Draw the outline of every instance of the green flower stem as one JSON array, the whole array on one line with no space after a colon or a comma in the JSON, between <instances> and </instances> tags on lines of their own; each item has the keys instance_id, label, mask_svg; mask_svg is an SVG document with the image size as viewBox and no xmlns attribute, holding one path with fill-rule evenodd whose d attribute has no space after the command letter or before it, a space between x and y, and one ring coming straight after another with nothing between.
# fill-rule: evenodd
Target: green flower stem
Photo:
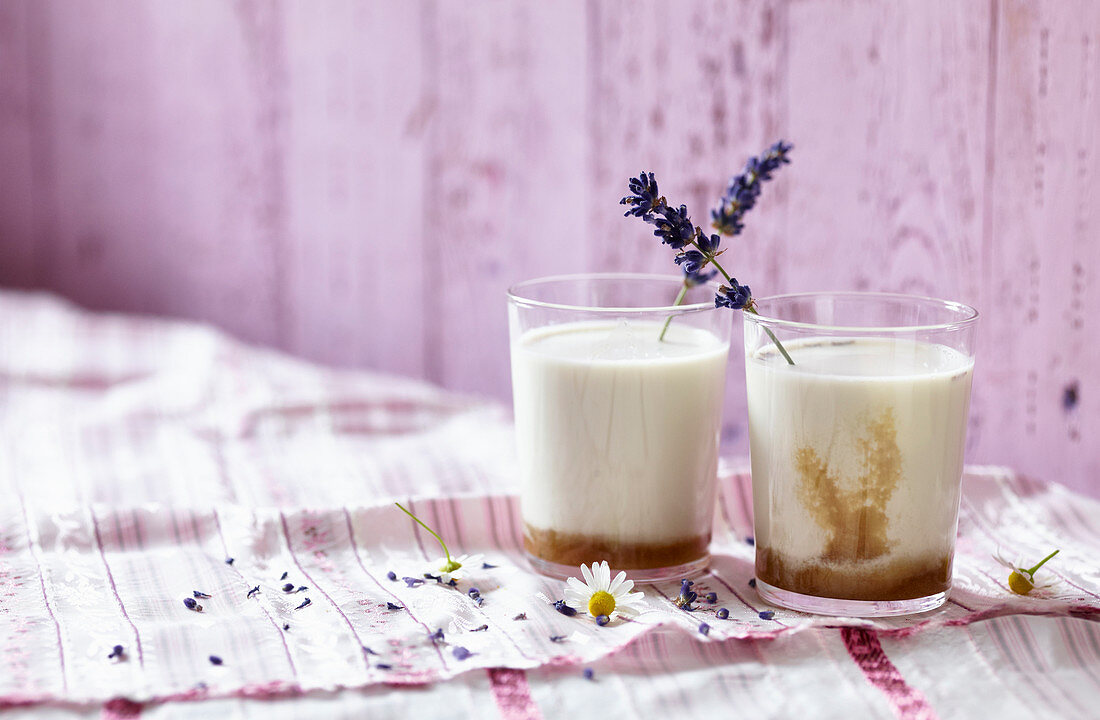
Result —
<instances>
[{"instance_id":1,"label":"green flower stem","mask_svg":"<svg viewBox=\"0 0 1100 720\"><path fill-rule=\"evenodd\" d=\"M782 355L791 366L795 365L793 360L771 329L766 326L762 326L765 331ZM755 307L750 305L751 306L745 308L746 311L758 316L759 314Z\"/></svg>"},{"instance_id":2,"label":"green flower stem","mask_svg":"<svg viewBox=\"0 0 1100 720\"><path fill-rule=\"evenodd\" d=\"M1034 573L1039 569L1049 560L1059 553L1061 551L1057 549L1051 553L1030 569L1026 570L1029 576L1034 577Z\"/></svg>"},{"instance_id":3,"label":"green flower stem","mask_svg":"<svg viewBox=\"0 0 1100 720\"><path fill-rule=\"evenodd\" d=\"M763 326L766 333L786 360L792 366L796 365L793 360L782 344L769 327ZM704 252L708 259L725 279L729 283L732 285L733 281L731 277L718 262L714 256ZM750 304L745 310L759 316L758 311ZM702 252L695 240L689 241L696 249ZM675 304L679 304L683 294L683 290L680 296Z\"/></svg>"},{"instance_id":4,"label":"green flower stem","mask_svg":"<svg viewBox=\"0 0 1100 720\"><path fill-rule=\"evenodd\" d=\"M417 523L429 532L440 544L445 554L447 562L447 566L450 567L453 563L447 547L443 540L437 533L424 523L412 513L400 504L395 502L396 506L408 515Z\"/></svg>"},{"instance_id":5,"label":"green flower stem","mask_svg":"<svg viewBox=\"0 0 1100 720\"><path fill-rule=\"evenodd\" d=\"M685 279L672 306L679 306L685 297L688 289L687 281ZM663 341L674 315L669 315L659 336L659 341Z\"/></svg>"}]
</instances>

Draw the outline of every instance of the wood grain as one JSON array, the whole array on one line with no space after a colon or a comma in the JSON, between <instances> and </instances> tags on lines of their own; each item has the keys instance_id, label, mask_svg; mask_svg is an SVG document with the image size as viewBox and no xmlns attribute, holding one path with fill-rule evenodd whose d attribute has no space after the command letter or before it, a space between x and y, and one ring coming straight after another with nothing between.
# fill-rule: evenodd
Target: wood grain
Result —
<instances>
[{"instance_id":1,"label":"wood grain","mask_svg":"<svg viewBox=\"0 0 1100 720\"><path fill-rule=\"evenodd\" d=\"M1094 353L1098 350L1100 291L1096 288L1100 259L1098 200L1100 184L1100 7L1096 4L1037 4L1004 0L999 4L996 103L992 110L994 169L989 195L991 226L984 251L986 264L982 380L992 391L981 409L988 440L978 449L985 455L995 454L1025 472L1100 492L1100 456L1092 439L1100 429L1100 405L1096 398L1100 375Z\"/></svg>"},{"instance_id":2,"label":"wood grain","mask_svg":"<svg viewBox=\"0 0 1100 720\"><path fill-rule=\"evenodd\" d=\"M1100 431L1098 340L1100 237L1100 5L1092 2L783 0L514 3L486 0L465 4L198 0L186 4L109 0L0 2L0 283L54 290L93 308L165 314L217 323L236 335L319 361L425 377L455 390L510 397L504 292L510 283L534 276L585 270L673 271L669 252L617 206L628 176L653 169L670 200L687 203L699 222L745 158L781 136L795 142L794 164L767 186L743 236L727 242L729 268L758 294L829 289L887 290L936 295L973 303L983 314L968 450L970 462L1002 463L1100 496L1100 448L1087 441ZM731 359L725 452L745 453L743 361Z\"/></svg>"}]
</instances>

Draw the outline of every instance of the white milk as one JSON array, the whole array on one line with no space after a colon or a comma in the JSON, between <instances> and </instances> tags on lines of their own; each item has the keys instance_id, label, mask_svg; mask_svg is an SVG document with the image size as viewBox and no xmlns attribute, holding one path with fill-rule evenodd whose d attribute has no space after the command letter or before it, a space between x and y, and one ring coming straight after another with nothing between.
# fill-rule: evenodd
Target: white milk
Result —
<instances>
[{"instance_id":1,"label":"white milk","mask_svg":"<svg viewBox=\"0 0 1100 720\"><path fill-rule=\"evenodd\" d=\"M769 345L747 359L747 383L757 552L778 552L792 572L860 567L877 572L891 571L898 582L909 567L949 564L954 543L973 360L947 346L899 340L806 339L785 344L797 364L792 367Z\"/></svg>"},{"instance_id":2,"label":"white milk","mask_svg":"<svg viewBox=\"0 0 1100 720\"><path fill-rule=\"evenodd\" d=\"M530 331L521 336L512 349L513 392L522 488L522 513L530 527L627 542L664 542L710 534L728 346L709 332L673 321L664 341L659 341L660 322L572 322Z\"/></svg>"}]
</instances>

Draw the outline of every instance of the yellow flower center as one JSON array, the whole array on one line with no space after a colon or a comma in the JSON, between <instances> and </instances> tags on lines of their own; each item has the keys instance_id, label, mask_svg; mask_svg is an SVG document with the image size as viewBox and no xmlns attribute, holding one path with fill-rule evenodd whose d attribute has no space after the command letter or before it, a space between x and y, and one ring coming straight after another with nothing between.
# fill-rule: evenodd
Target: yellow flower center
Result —
<instances>
[{"instance_id":1,"label":"yellow flower center","mask_svg":"<svg viewBox=\"0 0 1100 720\"><path fill-rule=\"evenodd\" d=\"M1034 588L1034 584L1023 572L1017 571L1010 572L1008 583L1011 590L1016 594L1025 595L1029 594Z\"/></svg>"},{"instance_id":2,"label":"yellow flower center","mask_svg":"<svg viewBox=\"0 0 1100 720\"><path fill-rule=\"evenodd\" d=\"M594 617L601 615L605 615L610 616L612 612L616 609L616 604L614 596L608 592L604 591L597 591L591 597L588 604L588 612Z\"/></svg>"},{"instance_id":3,"label":"yellow flower center","mask_svg":"<svg viewBox=\"0 0 1100 720\"><path fill-rule=\"evenodd\" d=\"M459 563L453 559L452 559L447 562L441 567L441 572L451 573L457 570L463 566Z\"/></svg>"}]
</instances>

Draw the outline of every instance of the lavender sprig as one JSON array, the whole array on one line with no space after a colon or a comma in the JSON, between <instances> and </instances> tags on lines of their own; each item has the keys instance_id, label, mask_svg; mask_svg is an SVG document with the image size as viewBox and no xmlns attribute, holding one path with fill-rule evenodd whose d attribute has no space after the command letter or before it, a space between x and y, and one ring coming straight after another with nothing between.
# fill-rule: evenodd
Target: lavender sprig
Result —
<instances>
[{"instance_id":1,"label":"lavender sprig","mask_svg":"<svg viewBox=\"0 0 1100 720\"><path fill-rule=\"evenodd\" d=\"M771 179L772 173L782 165L790 162L787 154L793 146L780 140L768 149L760 158L752 157L748 160L742 173L731 178L729 185L718 206L711 211L712 224L720 233L731 236L738 235L743 229L742 216L753 208L761 191L762 182Z\"/></svg>"},{"instance_id":2,"label":"lavender sprig","mask_svg":"<svg viewBox=\"0 0 1100 720\"><path fill-rule=\"evenodd\" d=\"M693 223L684 204L674 209L659 192L659 188L652 172L643 172L636 178L630 178L628 187L631 194L622 198L619 204L628 206L625 216L635 216L655 226L654 235L678 252L674 260L684 272L684 283L673 304L679 306L689 288L707 282L714 276L714 272L707 273L708 264L722 275L727 284L720 287L715 299L715 306L739 309L758 314L750 288L737 282L718 262L720 235L707 233ZM744 229L742 218L755 204L761 190L761 183L771 179L772 173L782 165L790 162L787 153L794 147L780 140L759 157L750 158L741 174L733 177L719 205L711 213L713 226L723 235L736 236ZM793 360L771 330L765 326L766 332L789 364L794 365ZM663 341L671 320L671 315L663 327L659 339Z\"/></svg>"}]
</instances>

